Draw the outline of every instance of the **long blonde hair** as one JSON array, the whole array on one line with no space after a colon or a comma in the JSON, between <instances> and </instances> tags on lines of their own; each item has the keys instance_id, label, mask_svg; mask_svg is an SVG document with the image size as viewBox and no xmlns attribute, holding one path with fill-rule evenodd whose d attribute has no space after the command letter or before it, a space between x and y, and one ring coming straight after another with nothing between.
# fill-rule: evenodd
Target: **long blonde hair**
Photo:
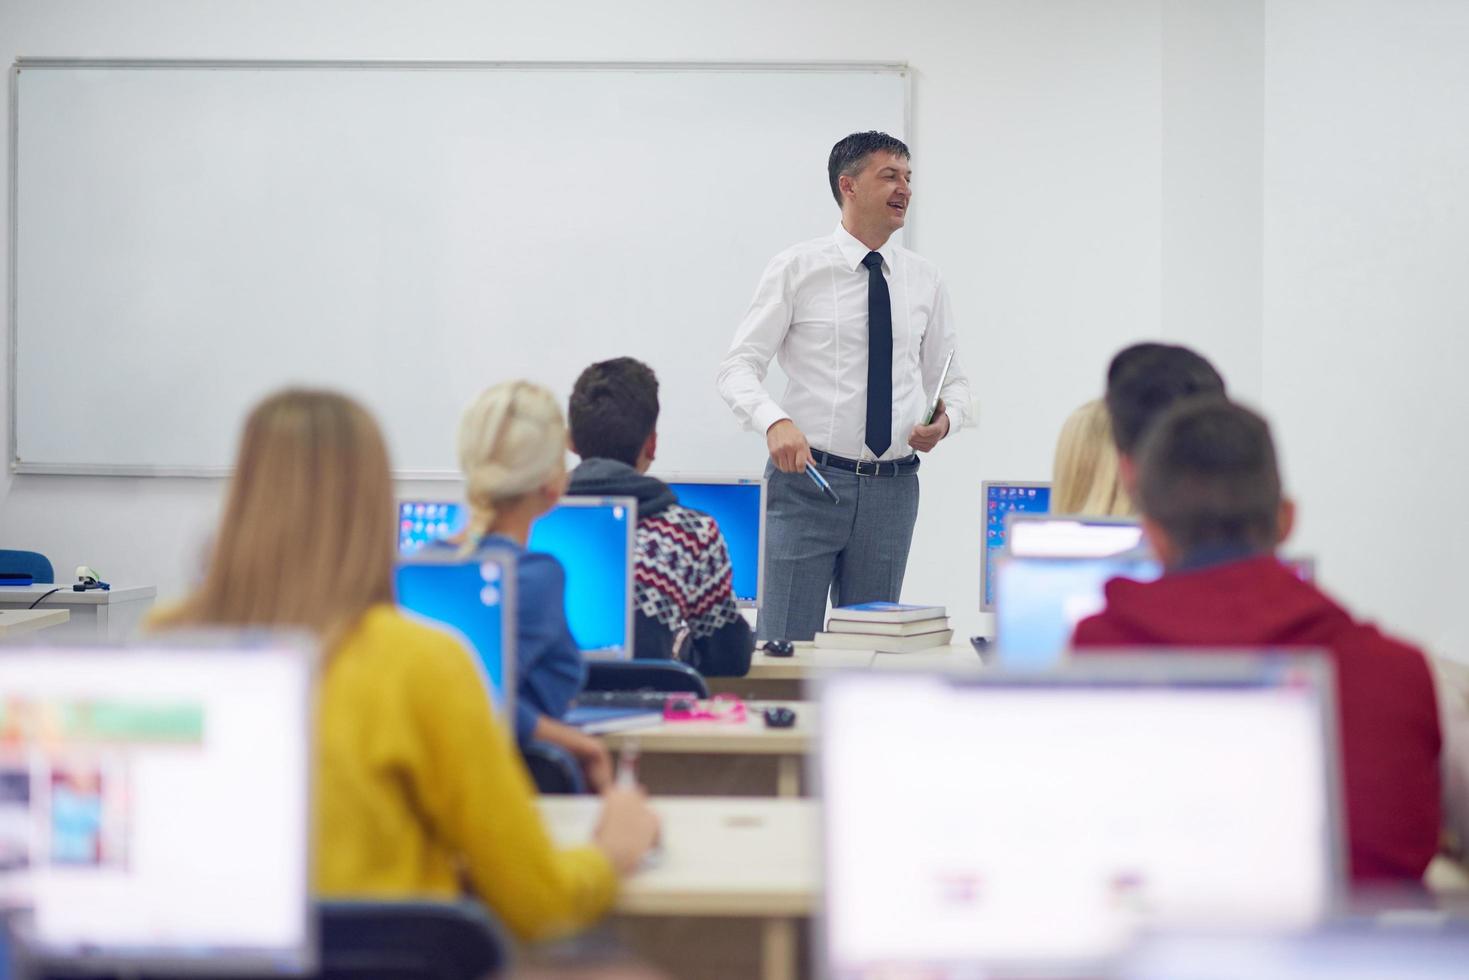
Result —
<instances>
[{"instance_id":1,"label":"long blonde hair","mask_svg":"<svg viewBox=\"0 0 1469 980\"><path fill-rule=\"evenodd\" d=\"M1082 405L1069 416L1062 428L1055 451L1050 507L1052 513L1097 516L1128 516L1133 514L1132 504L1120 480L1118 455L1112 435L1109 415L1103 400L1093 400Z\"/></svg>"},{"instance_id":2,"label":"long blonde hair","mask_svg":"<svg viewBox=\"0 0 1469 980\"><path fill-rule=\"evenodd\" d=\"M246 421L221 523L202 585L180 606L155 618L150 625L163 628L197 625L250 626L300 626L314 631L329 651L372 604L393 601L392 570L396 555L395 506L387 450L377 424L363 407L345 396L328 391L288 389L268 397L253 410Z\"/></svg>"},{"instance_id":3,"label":"long blonde hair","mask_svg":"<svg viewBox=\"0 0 1469 980\"><path fill-rule=\"evenodd\" d=\"M525 380L502 383L482 392L463 414L459 430L458 449L470 512L466 536L466 548L491 530L498 512L548 483L564 470L567 447L567 431L564 414L551 391Z\"/></svg>"}]
</instances>

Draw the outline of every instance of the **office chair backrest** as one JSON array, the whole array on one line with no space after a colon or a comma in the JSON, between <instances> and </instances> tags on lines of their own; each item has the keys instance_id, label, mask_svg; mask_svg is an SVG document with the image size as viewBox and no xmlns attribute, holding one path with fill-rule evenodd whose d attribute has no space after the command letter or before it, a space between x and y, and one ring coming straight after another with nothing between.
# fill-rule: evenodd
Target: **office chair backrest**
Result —
<instances>
[{"instance_id":1,"label":"office chair backrest","mask_svg":"<svg viewBox=\"0 0 1469 980\"><path fill-rule=\"evenodd\" d=\"M657 659L635 659L622 661L590 661L586 691L635 691L642 690L673 693L689 693L701 698L709 698L709 690L704 678L699 672L688 665L677 661Z\"/></svg>"},{"instance_id":2,"label":"office chair backrest","mask_svg":"<svg viewBox=\"0 0 1469 980\"><path fill-rule=\"evenodd\" d=\"M11 573L29 574L35 583L55 583L55 576L52 564L44 555L32 551L0 549L0 572Z\"/></svg>"},{"instance_id":3,"label":"office chair backrest","mask_svg":"<svg viewBox=\"0 0 1469 980\"><path fill-rule=\"evenodd\" d=\"M556 745L544 742L533 741L523 746L522 751L527 768L537 789L541 794L562 795L571 795L587 793L588 789L579 763L568 751Z\"/></svg>"},{"instance_id":4,"label":"office chair backrest","mask_svg":"<svg viewBox=\"0 0 1469 980\"><path fill-rule=\"evenodd\" d=\"M509 942L487 910L475 902L332 902L319 903L321 960L318 976L323 980L467 980L505 975L509 968Z\"/></svg>"}]
</instances>

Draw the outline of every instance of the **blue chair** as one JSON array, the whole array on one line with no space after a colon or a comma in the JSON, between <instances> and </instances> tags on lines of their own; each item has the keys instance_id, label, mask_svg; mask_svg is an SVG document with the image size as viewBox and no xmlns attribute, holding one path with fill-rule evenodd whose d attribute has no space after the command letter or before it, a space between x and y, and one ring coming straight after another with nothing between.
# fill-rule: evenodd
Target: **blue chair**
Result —
<instances>
[{"instance_id":1,"label":"blue chair","mask_svg":"<svg viewBox=\"0 0 1469 980\"><path fill-rule=\"evenodd\" d=\"M489 912L476 902L375 902L335 901L319 903L321 961L317 975L323 980L468 980L505 975L508 971L511 945Z\"/></svg>"},{"instance_id":2,"label":"blue chair","mask_svg":"<svg viewBox=\"0 0 1469 980\"><path fill-rule=\"evenodd\" d=\"M31 551L0 549L0 573L29 574L35 583L55 583L55 576L52 564L44 555Z\"/></svg>"},{"instance_id":3,"label":"blue chair","mask_svg":"<svg viewBox=\"0 0 1469 980\"><path fill-rule=\"evenodd\" d=\"M538 791L543 794L560 795L585 794L588 790L580 764L568 751L556 745L533 740L522 747L522 752L527 768Z\"/></svg>"},{"instance_id":4,"label":"blue chair","mask_svg":"<svg viewBox=\"0 0 1469 980\"><path fill-rule=\"evenodd\" d=\"M588 663L588 678L584 689L588 691L647 691L692 694L702 699L710 697L706 680L697 670L680 661L657 659L633 659L629 660L595 660Z\"/></svg>"}]
</instances>

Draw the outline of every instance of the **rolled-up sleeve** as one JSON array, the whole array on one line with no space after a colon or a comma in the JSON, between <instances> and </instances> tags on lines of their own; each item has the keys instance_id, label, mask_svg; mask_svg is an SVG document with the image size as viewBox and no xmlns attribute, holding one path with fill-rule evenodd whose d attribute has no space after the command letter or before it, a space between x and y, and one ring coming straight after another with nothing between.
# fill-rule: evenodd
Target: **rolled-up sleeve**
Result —
<instances>
[{"instance_id":1,"label":"rolled-up sleeve","mask_svg":"<svg viewBox=\"0 0 1469 980\"><path fill-rule=\"evenodd\" d=\"M950 422L950 435L972 421L974 415L970 385L958 352L957 338L946 284L941 279L936 286L937 293L929 330L925 333L920 350L920 362L925 391L931 391L938 383L949 352L954 351L955 355L941 393Z\"/></svg>"},{"instance_id":2,"label":"rolled-up sleeve","mask_svg":"<svg viewBox=\"0 0 1469 980\"><path fill-rule=\"evenodd\" d=\"M745 428L763 433L777 422L789 416L762 385L770 363L784 341L791 322L792 309L788 280L789 262L778 256L767 267L762 275L751 303L720 366L717 379L719 393Z\"/></svg>"}]
</instances>

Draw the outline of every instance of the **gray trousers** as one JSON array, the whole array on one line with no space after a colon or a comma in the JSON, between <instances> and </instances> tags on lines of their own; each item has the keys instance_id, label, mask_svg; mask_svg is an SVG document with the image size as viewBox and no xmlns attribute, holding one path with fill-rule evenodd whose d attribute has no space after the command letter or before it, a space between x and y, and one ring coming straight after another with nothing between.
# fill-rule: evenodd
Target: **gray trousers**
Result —
<instances>
[{"instance_id":1,"label":"gray trousers","mask_svg":"<svg viewBox=\"0 0 1469 980\"><path fill-rule=\"evenodd\" d=\"M816 466L842 500L834 505L804 472L784 473L768 462L765 565L762 602L757 621L758 639L810 640L823 627L828 593L833 607L872 601L899 600L919 502L919 481L916 473L889 477L861 476L832 467Z\"/></svg>"}]
</instances>

